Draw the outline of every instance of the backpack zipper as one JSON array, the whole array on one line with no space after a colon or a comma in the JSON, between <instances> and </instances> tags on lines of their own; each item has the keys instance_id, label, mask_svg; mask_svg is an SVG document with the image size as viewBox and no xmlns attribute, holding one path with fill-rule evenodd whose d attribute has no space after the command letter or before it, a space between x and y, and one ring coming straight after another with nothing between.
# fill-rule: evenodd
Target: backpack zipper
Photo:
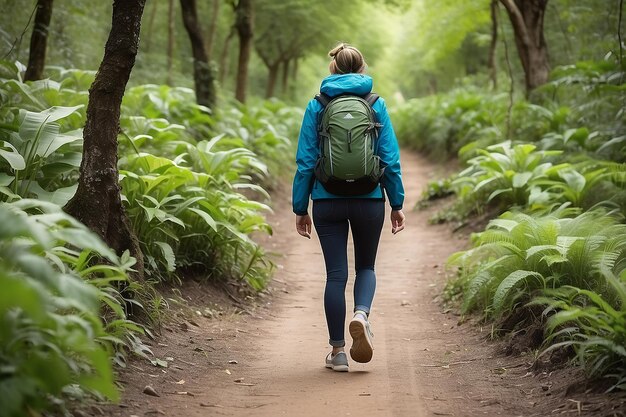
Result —
<instances>
[{"instance_id":1,"label":"backpack zipper","mask_svg":"<svg viewBox=\"0 0 626 417\"><path fill-rule=\"evenodd\" d=\"M352 153L351 145L352 139L352 130L348 130L347 132L347 136L348 152L351 153Z\"/></svg>"}]
</instances>

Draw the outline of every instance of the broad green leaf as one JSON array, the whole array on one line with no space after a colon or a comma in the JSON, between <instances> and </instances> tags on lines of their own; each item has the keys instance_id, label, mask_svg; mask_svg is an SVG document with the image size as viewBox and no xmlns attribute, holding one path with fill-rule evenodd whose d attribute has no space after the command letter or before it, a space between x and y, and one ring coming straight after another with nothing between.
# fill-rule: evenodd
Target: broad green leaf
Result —
<instances>
[{"instance_id":1,"label":"broad green leaf","mask_svg":"<svg viewBox=\"0 0 626 417\"><path fill-rule=\"evenodd\" d=\"M562 170L558 172L559 176L564 179L568 186L572 188L575 192L581 192L584 188L586 184L586 180L584 176L577 171L573 169L565 169L567 170Z\"/></svg>"},{"instance_id":2,"label":"broad green leaf","mask_svg":"<svg viewBox=\"0 0 626 417\"><path fill-rule=\"evenodd\" d=\"M2 148L0 148L0 156L8 162L12 169L20 171L26 169L26 163L23 157L13 145L9 142L3 141L2 144ZM9 147L9 150L5 149Z\"/></svg>"},{"instance_id":3,"label":"broad green leaf","mask_svg":"<svg viewBox=\"0 0 626 417\"><path fill-rule=\"evenodd\" d=\"M533 176L533 172L523 172L521 173L516 173L513 177L512 184L514 188L521 188L525 187L528 183L529 179Z\"/></svg>"},{"instance_id":4,"label":"broad green leaf","mask_svg":"<svg viewBox=\"0 0 626 417\"><path fill-rule=\"evenodd\" d=\"M158 241L154 243L160 248L160 249L167 266L167 272L174 272L176 268L176 258L173 251L171 246L164 242Z\"/></svg>"},{"instance_id":5,"label":"broad green leaf","mask_svg":"<svg viewBox=\"0 0 626 417\"><path fill-rule=\"evenodd\" d=\"M36 154L42 157L46 157L52 154L62 146L66 144L82 140L82 137L65 135L59 134L55 136L48 136L42 137L37 146Z\"/></svg>"},{"instance_id":6,"label":"broad green leaf","mask_svg":"<svg viewBox=\"0 0 626 417\"><path fill-rule=\"evenodd\" d=\"M219 231L217 229L217 224L215 220L210 214L205 211L195 208L192 207L188 209L188 210L196 214L202 218L206 223L209 227L211 227L215 232Z\"/></svg>"},{"instance_id":7,"label":"broad green leaf","mask_svg":"<svg viewBox=\"0 0 626 417\"><path fill-rule=\"evenodd\" d=\"M8 186L14 181L15 177L2 172L0 172L0 187L6 187Z\"/></svg>"}]
</instances>

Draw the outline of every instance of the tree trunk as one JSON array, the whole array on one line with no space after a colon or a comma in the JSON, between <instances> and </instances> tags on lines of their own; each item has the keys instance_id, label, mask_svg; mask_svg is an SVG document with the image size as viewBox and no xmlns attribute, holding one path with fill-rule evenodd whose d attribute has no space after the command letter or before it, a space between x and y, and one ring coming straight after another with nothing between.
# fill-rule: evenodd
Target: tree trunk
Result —
<instances>
[{"instance_id":1,"label":"tree trunk","mask_svg":"<svg viewBox=\"0 0 626 417\"><path fill-rule=\"evenodd\" d=\"M246 100L246 96L249 62L252 49L253 27L253 0L239 0L235 9L236 17L235 25L239 39L239 53L237 74L236 81L236 89L235 98L243 104Z\"/></svg>"},{"instance_id":2,"label":"tree trunk","mask_svg":"<svg viewBox=\"0 0 626 417\"><path fill-rule=\"evenodd\" d=\"M619 52L618 57L621 71L625 70L624 69L623 60L623 54L624 48L622 38L622 30L623 8L623 0L620 0L619 5L617 34L618 40L618 50ZM623 72L620 78L620 84L622 83L623 77Z\"/></svg>"},{"instance_id":3,"label":"tree trunk","mask_svg":"<svg viewBox=\"0 0 626 417\"><path fill-rule=\"evenodd\" d=\"M65 207L65 211L78 219L96 233L113 249L120 255L127 249L137 260L137 278L143 279L143 259L138 241L131 228L130 223L121 201L117 162L119 124L122 98L134 64L138 47L141 21L145 0L114 0L111 29L105 48L104 56L94 81L90 88L84 133L83 155L77 192Z\"/></svg>"},{"instance_id":4,"label":"tree trunk","mask_svg":"<svg viewBox=\"0 0 626 417\"><path fill-rule=\"evenodd\" d=\"M174 0L169 0L168 9L168 37L167 60L167 79L166 83L169 85L173 84L172 78L173 66L174 43L175 33L175 23Z\"/></svg>"},{"instance_id":5,"label":"tree trunk","mask_svg":"<svg viewBox=\"0 0 626 417\"><path fill-rule=\"evenodd\" d=\"M153 31L155 19L157 12L158 0L152 0L153 2L153 7L150 15L148 29L148 33L146 37L146 41L145 52L147 53L150 51L151 47L152 39L154 31Z\"/></svg>"},{"instance_id":6,"label":"tree trunk","mask_svg":"<svg viewBox=\"0 0 626 417\"><path fill-rule=\"evenodd\" d=\"M229 71L229 60L230 44L232 40L235 35L235 31L234 26L225 39L222 51L220 58L219 73L219 84L223 85L227 75Z\"/></svg>"},{"instance_id":7,"label":"tree trunk","mask_svg":"<svg viewBox=\"0 0 626 417\"><path fill-rule=\"evenodd\" d=\"M212 59L215 40L215 36L217 31L217 27L219 15L220 0L213 0L212 9L212 13L206 45L207 56L209 63Z\"/></svg>"},{"instance_id":8,"label":"tree trunk","mask_svg":"<svg viewBox=\"0 0 626 417\"><path fill-rule=\"evenodd\" d=\"M298 58L294 58L294 63L291 76L293 82L297 82L298 70L299 64L299 60Z\"/></svg>"},{"instance_id":9,"label":"tree trunk","mask_svg":"<svg viewBox=\"0 0 626 417\"><path fill-rule=\"evenodd\" d=\"M497 74L496 53L498 37L498 13L497 15L498 1L496 0L492 0L490 5L491 15L492 28L491 35L491 42L490 46L488 62L489 72L492 83L492 87L494 91L497 90Z\"/></svg>"},{"instance_id":10,"label":"tree trunk","mask_svg":"<svg viewBox=\"0 0 626 417\"><path fill-rule=\"evenodd\" d=\"M515 41L525 75L526 94L528 95L531 91L547 82L549 74L549 63L547 46L543 31L544 21L544 17L548 0L500 0L506 9L512 24L515 36Z\"/></svg>"},{"instance_id":11,"label":"tree trunk","mask_svg":"<svg viewBox=\"0 0 626 417\"><path fill-rule=\"evenodd\" d=\"M27 69L24 77L24 81L32 81L42 79L45 63L47 45L47 41L53 6L53 0L38 0L33 31L30 42L29 60Z\"/></svg>"},{"instance_id":12,"label":"tree trunk","mask_svg":"<svg viewBox=\"0 0 626 417\"><path fill-rule=\"evenodd\" d=\"M282 87L282 91L283 96L286 96L288 91L289 82L289 78L290 60L288 59L283 62Z\"/></svg>"},{"instance_id":13,"label":"tree trunk","mask_svg":"<svg viewBox=\"0 0 626 417\"><path fill-rule=\"evenodd\" d=\"M214 80L208 60L207 54L204 46L202 33L198 21L196 0L180 0L181 7L184 26L188 33L192 47L195 87L197 103L212 108L215 106L216 97Z\"/></svg>"},{"instance_id":14,"label":"tree trunk","mask_svg":"<svg viewBox=\"0 0 626 417\"><path fill-rule=\"evenodd\" d=\"M278 76L280 66L279 62L267 66L269 71L268 77L268 81L266 89L266 98L270 98L274 96L276 83Z\"/></svg>"}]
</instances>

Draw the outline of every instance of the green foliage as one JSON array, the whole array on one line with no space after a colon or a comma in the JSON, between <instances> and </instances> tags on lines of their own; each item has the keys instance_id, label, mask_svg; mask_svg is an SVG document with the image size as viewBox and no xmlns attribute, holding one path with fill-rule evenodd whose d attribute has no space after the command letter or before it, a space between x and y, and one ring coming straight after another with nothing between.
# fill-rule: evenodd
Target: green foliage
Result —
<instances>
[{"instance_id":1,"label":"green foliage","mask_svg":"<svg viewBox=\"0 0 626 417\"><path fill-rule=\"evenodd\" d=\"M192 268L208 273L211 279L235 278L243 280L256 290L263 289L274 265L264 257L263 251L249 236L255 232L272 233L262 214L270 210L265 203L270 197L260 184L272 185L269 172L274 173L274 182L286 167L280 162L286 153L291 153L293 146L288 137L296 129L294 120L296 111L279 102L266 102L256 107L231 108L212 115L208 109L194 103L193 92L188 89L146 85L130 89L125 96L123 105L125 112L134 116L122 116L123 138L121 142L122 156L119 163L123 192L129 215L147 261L147 273L159 279L182 278L175 272L180 268Z\"/></svg>"},{"instance_id":2,"label":"green foliage","mask_svg":"<svg viewBox=\"0 0 626 417\"><path fill-rule=\"evenodd\" d=\"M15 114L11 124L5 122L0 129L0 138L3 139L0 151L0 170L0 192L10 199L17 195L23 197L33 197L63 205L69 200L76 190L75 179L72 175L79 167L81 158L82 130L77 130L61 133L59 121L73 115L80 107L52 107L39 113L21 109Z\"/></svg>"},{"instance_id":3,"label":"green foliage","mask_svg":"<svg viewBox=\"0 0 626 417\"><path fill-rule=\"evenodd\" d=\"M229 147L241 147L253 151L267 166L267 171L273 174L261 177L255 176L254 181L270 188L274 187L280 182L279 178L291 173L292 166L284 163L285 155L295 155L295 146L303 114L301 109L289 106L274 99L265 101L256 106L236 106L223 110L218 113L214 132L225 135L225 140L220 141L217 148L223 148L223 144Z\"/></svg>"},{"instance_id":4,"label":"green foliage","mask_svg":"<svg viewBox=\"0 0 626 417\"><path fill-rule=\"evenodd\" d=\"M147 351L136 336L143 329L126 319L122 306L123 298L113 285L128 282L127 274L135 260L126 256L120 259L96 236L80 223L60 210L56 205L35 200L23 199L10 204L0 202L0 284L3 289L0 294L0 401L3 405L3 415L20 416L63 404L63 398L71 391L81 390L115 400L119 397L114 381L110 358L117 351L117 362L123 363L125 348L140 352ZM100 318L101 305L106 306L108 319L104 321Z\"/></svg>"},{"instance_id":5,"label":"green foliage","mask_svg":"<svg viewBox=\"0 0 626 417\"><path fill-rule=\"evenodd\" d=\"M538 151L535 145L529 144L512 145L509 141L500 144L487 147L486 150L478 149L478 155L468 161L469 167L460 173L453 183L457 188L460 198L471 198L478 201L482 195L488 193L487 203L497 198L503 206L529 206L540 202L536 194L541 194L541 189L536 185L539 180L548 178L569 165L563 164L555 166L547 160L552 156L559 155L561 151Z\"/></svg>"},{"instance_id":6,"label":"green foliage","mask_svg":"<svg viewBox=\"0 0 626 417\"><path fill-rule=\"evenodd\" d=\"M537 216L509 212L490 222L486 230L474 237L474 248L454 255L449 260L449 264L460 266L461 274L459 279L465 292L463 312L484 311L488 317L497 317L529 300L539 290L569 285L602 293L614 300L615 295L607 286L606 281L600 273L600 269L609 269L619 275L626 266L626 225L619 223L618 219L599 210L590 211L571 217L577 210L562 207L553 214Z\"/></svg>"},{"instance_id":7,"label":"green foliage","mask_svg":"<svg viewBox=\"0 0 626 417\"><path fill-rule=\"evenodd\" d=\"M534 299L532 304L548 306L543 314L548 316L546 324L546 348L542 354L567 346L572 346L576 352L577 361L583 366L592 378L605 375L616 382L607 391L617 389L626 390L626 270L622 269L621 275L617 276L611 269L603 267L600 272L617 295L616 300L609 300L600 293L571 286L566 286L553 290L546 290L545 295Z\"/></svg>"},{"instance_id":8,"label":"green foliage","mask_svg":"<svg viewBox=\"0 0 626 417\"><path fill-rule=\"evenodd\" d=\"M282 161L285 155L293 153L293 144L288 138L296 136L301 112L276 101L266 102L254 107L238 106L214 115L209 109L196 104L192 89L152 85L142 85L130 89L125 95L122 108L119 164L124 201L146 257L147 273L159 279L181 278L177 271L181 267L201 268L215 278L230 277L243 280L255 289L262 289L273 267L250 236L254 232L272 233L263 216L269 195L259 184L271 187L288 169ZM7 64L0 92L12 104L3 108L0 132L3 146L0 150L0 188L2 200L10 201L23 197L33 197L63 205L75 193L82 148L82 132L79 126L84 123L87 88L93 80L94 72L59 68L48 69L57 79L26 84L21 82L15 65ZM76 103L75 107L61 107L62 102Z\"/></svg>"},{"instance_id":9,"label":"green foliage","mask_svg":"<svg viewBox=\"0 0 626 417\"><path fill-rule=\"evenodd\" d=\"M521 321L524 316L514 314L526 305L548 305L545 314L549 316L546 325L546 352L564 346L574 346L578 360L592 376L608 375L617 379L616 387L624 388L626 373L624 343L626 339L625 313L626 299L626 225L619 222L623 219L601 210L583 211L562 207L552 214L539 216L508 212L490 222L486 230L476 235L472 249L454 254L448 262L459 267L459 276L449 284L446 295L450 299L455 299L462 293L462 310L465 314L473 311L484 312L485 318L498 319L512 316Z\"/></svg>"},{"instance_id":10,"label":"green foliage","mask_svg":"<svg viewBox=\"0 0 626 417\"><path fill-rule=\"evenodd\" d=\"M250 163L260 164L250 151L240 148L213 153L212 148L222 137L216 137L210 142L201 142L196 146L187 143L186 159L190 159L190 167L186 167L183 158L178 164L166 158L157 157L150 154L139 154L121 162L128 169L120 171L125 200L129 205L128 211L133 227L139 238L148 266L148 272L159 277L167 277L176 270L177 266L210 266L211 275L216 278L231 277L245 280L258 290L264 286L257 283L266 281L269 270L257 277L249 275L258 269L250 270L247 266L254 257L254 264L272 265L256 255L262 250L247 236L256 231L272 232L260 213L269 209L267 205L247 199L236 190L245 188L265 192L255 184L237 183Z\"/></svg>"},{"instance_id":11,"label":"green foliage","mask_svg":"<svg viewBox=\"0 0 626 417\"><path fill-rule=\"evenodd\" d=\"M459 89L443 95L435 95L408 101L407 103L392 110L392 116L396 133L401 144L425 153L436 159L448 159L454 156L464 147L478 148L499 142L503 136L501 127L505 119L505 114L502 109L506 109L505 96L501 95L492 96L472 89Z\"/></svg>"},{"instance_id":12,"label":"green foliage","mask_svg":"<svg viewBox=\"0 0 626 417\"><path fill-rule=\"evenodd\" d=\"M493 203L498 207L508 208L514 206L532 211L545 210L562 203L569 202L574 206L588 209L594 206L601 205L619 209L626 215L625 194L626 178L626 167L622 164L598 161L587 158L578 164L562 163L555 164L551 161L566 159L561 150L538 150L536 145L521 143L513 146L509 141L477 150L478 155L468 161L469 167L458 174L452 182L452 187L462 202L462 206L474 210L488 203Z\"/></svg>"}]
</instances>

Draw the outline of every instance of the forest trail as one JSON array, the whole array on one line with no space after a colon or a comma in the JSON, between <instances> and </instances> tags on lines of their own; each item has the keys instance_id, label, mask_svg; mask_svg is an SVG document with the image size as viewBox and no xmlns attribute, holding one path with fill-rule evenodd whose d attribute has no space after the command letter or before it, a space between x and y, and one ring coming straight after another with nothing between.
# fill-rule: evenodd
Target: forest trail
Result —
<instances>
[{"instance_id":1,"label":"forest trail","mask_svg":"<svg viewBox=\"0 0 626 417\"><path fill-rule=\"evenodd\" d=\"M375 348L373 360L366 364L350 363L350 373L334 372L324 368L328 336L323 312L324 266L317 236L308 241L295 232L291 210L287 197L275 202L274 235L269 241L272 249L282 253L273 285L272 305L259 309L251 315L235 315L216 320L198 320L191 326L164 333L161 343L154 347L155 356L171 361L168 369L146 368L145 363L123 374L121 379L127 384L122 406L109 407L113 415L126 416L158 415L177 416L402 416L547 415L549 411L538 409L542 404L537 398L549 395L540 378L528 376L530 361L524 357L504 357L495 353L486 336L490 329L481 330L468 324L458 325L458 317L443 311L436 298L445 283L444 262L451 253L462 248L465 240L453 235L447 227L428 225L428 212L412 210L424 186L438 167L412 152L404 151L402 163L406 194L405 209L407 224L406 230L393 237L387 217L377 260L378 284L371 317ZM147 383L155 388L161 397L151 397L141 392ZM352 304L352 276L346 290L349 311ZM348 350L352 340L346 331ZM563 407L570 408L563 397Z\"/></svg>"}]
</instances>

